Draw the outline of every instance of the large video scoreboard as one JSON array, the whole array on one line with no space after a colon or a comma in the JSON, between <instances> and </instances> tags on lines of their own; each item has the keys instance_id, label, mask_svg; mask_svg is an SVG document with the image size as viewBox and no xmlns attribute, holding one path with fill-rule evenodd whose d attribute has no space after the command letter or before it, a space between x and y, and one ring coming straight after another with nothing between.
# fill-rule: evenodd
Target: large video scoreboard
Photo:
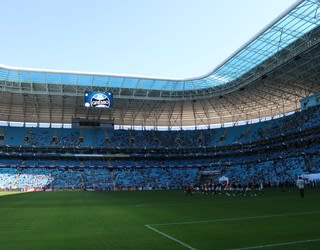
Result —
<instances>
[{"instance_id":1,"label":"large video scoreboard","mask_svg":"<svg viewBox=\"0 0 320 250\"><path fill-rule=\"evenodd\" d=\"M102 92L86 91L84 94L84 106L90 108L88 107L99 108L112 108L113 102L113 96L111 92Z\"/></svg>"}]
</instances>

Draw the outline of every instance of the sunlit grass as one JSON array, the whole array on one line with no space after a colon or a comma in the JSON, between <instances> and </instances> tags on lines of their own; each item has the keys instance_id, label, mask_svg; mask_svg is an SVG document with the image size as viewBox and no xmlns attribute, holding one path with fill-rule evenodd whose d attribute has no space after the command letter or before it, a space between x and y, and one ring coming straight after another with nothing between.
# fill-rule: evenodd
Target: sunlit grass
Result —
<instances>
[{"instance_id":1,"label":"sunlit grass","mask_svg":"<svg viewBox=\"0 0 320 250\"><path fill-rule=\"evenodd\" d=\"M22 194L23 192L9 191L0 191L0 196L5 196L9 195Z\"/></svg>"}]
</instances>

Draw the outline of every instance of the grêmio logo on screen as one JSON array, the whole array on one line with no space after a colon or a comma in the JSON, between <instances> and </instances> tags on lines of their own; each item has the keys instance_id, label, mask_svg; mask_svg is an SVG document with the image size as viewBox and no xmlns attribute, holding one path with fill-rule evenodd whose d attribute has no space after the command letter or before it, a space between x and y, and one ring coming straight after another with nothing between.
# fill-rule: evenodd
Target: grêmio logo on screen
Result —
<instances>
[{"instance_id":1,"label":"gr\u00eamio logo on screen","mask_svg":"<svg viewBox=\"0 0 320 250\"><path fill-rule=\"evenodd\" d=\"M106 108L111 108L112 106L112 93L110 92L98 92L87 91L84 95L84 103L85 107L89 107Z\"/></svg>"}]
</instances>

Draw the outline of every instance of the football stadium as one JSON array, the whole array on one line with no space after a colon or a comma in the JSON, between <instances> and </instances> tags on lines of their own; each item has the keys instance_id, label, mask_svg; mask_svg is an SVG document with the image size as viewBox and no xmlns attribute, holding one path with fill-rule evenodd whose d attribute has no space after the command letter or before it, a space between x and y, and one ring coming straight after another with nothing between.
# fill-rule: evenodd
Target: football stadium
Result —
<instances>
[{"instance_id":1,"label":"football stadium","mask_svg":"<svg viewBox=\"0 0 320 250\"><path fill-rule=\"evenodd\" d=\"M190 249L320 249L320 0L299 0L228 58L206 75L187 79L176 79L24 68L0 64L0 196L1 226L0 249ZM303 180L301 186L297 187L297 179Z\"/></svg>"}]
</instances>

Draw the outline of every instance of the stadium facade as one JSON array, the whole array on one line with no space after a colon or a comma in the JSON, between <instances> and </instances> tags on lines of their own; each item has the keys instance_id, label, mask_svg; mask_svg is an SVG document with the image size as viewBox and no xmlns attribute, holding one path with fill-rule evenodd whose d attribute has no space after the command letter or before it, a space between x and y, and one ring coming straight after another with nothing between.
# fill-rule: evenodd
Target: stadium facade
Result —
<instances>
[{"instance_id":1,"label":"stadium facade","mask_svg":"<svg viewBox=\"0 0 320 250\"><path fill-rule=\"evenodd\" d=\"M257 35L207 75L190 79L167 79L116 75L18 68L0 65L0 120L4 121L40 124L71 124L73 119L78 119L91 121L108 120L121 128L127 126L144 128L149 127L165 127L169 129L176 127L180 128L187 127L197 128L202 126L208 128L213 124L234 123L241 121L260 120L266 117L273 117L300 110L300 100L319 91L320 87L319 83L320 59L319 55L320 45L320 13L318 0L298 1ZM92 91L113 92L114 104L112 109L100 109L86 108L83 103L84 91Z\"/></svg>"}]
</instances>

